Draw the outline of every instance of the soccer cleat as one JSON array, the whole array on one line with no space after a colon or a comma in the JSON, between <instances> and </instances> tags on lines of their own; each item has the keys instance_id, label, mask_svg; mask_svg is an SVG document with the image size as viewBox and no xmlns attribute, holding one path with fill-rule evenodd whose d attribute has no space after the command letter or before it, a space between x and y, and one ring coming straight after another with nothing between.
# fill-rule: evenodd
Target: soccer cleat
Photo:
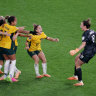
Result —
<instances>
[{"instance_id":1,"label":"soccer cleat","mask_svg":"<svg viewBox=\"0 0 96 96\"><path fill-rule=\"evenodd\" d=\"M3 79L7 81L7 82L11 82L12 84L12 78L11 80L10 76L8 76L5 78Z\"/></svg>"},{"instance_id":2,"label":"soccer cleat","mask_svg":"<svg viewBox=\"0 0 96 96\"><path fill-rule=\"evenodd\" d=\"M20 74L21 74L21 71L20 71L16 72L16 73L14 78L17 79L18 79Z\"/></svg>"},{"instance_id":3,"label":"soccer cleat","mask_svg":"<svg viewBox=\"0 0 96 96\"><path fill-rule=\"evenodd\" d=\"M4 74L3 73L0 69L0 74Z\"/></svg>"},{"instance_id":4,"label":"soccer cleat","mask_svg":"<svg viewBox=\"0 0 96 96\"><path fill-rule=\"evenodd\" d=\"M40 76L36 76L36 78L41 78L45 76L42 75L38 75Z\"/></svg>"},{"instance_id":5,"label":"soccer cleat","mask_svg":"<svg viewBox=\"0 0 96 96\"><path fill-rule=\"evenodd\" d=\"M11 78L12 82L18 82L18 80L14 78Z\"/></svg>"},{"instance_id":6,"label":"soccer cleat","mask_svg":"<svg viewBox=\"0 0 96 96\"><path fill-rule=\"evenodd\" d=\"M47 74L43 74L43 76L47 77L51 77L51 75Z\"/></svg>"},{"instance_id":7,"label":"soccer cleat","mask_svg":"<svg viewBox=\"0 0 96 96\"><path fill-rule=\"evenodd\" d=\"M78 80L78 78L73 76L73 77L66 78L69 80Z\"/></svg>"},{"instance_id":8,"label":"soccer cleat","mask_svg":"<svg viewBox=\"0 0 96 96\"><path fill-rule=\"evenodd\" d=\"M82 82L80 82L72 85L76 86L83 86L85 84Z\"/></svg>"}]
</instances>

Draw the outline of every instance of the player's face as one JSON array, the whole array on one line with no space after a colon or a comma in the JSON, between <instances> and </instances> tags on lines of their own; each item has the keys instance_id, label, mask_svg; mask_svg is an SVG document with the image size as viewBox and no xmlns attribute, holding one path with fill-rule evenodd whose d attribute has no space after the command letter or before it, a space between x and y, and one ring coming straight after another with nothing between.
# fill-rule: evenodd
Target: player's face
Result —
<instances>
[{"instance_id":1,"label":"player's face","mask_svg":"<svg viewBox=\"0 0 96 96\"><path fill-rule=\"evenodd\" d=\"M16 17L12 23L14 24L11 24L15 26L17 24L17 20Z\"/></svg>"},{"instance_id":2,"label":"player's face","mask_svg":"<svg viewBox=\"0 0 96 96\"><path fill-rule=\"evenodd\" d=\"M83 24L83 23L82 21L80 27L84 32L85 26Z\"/></svg>"},{"instance_id":3,"label":"player's face","mask_svg":"<svg viewBox=\"0 0 96 96\"><path fill-rule=\"evenodd\" d=\"M39 25L37 28L36 32L42 32L42 27Z\"/></svg>"}]
</instances>

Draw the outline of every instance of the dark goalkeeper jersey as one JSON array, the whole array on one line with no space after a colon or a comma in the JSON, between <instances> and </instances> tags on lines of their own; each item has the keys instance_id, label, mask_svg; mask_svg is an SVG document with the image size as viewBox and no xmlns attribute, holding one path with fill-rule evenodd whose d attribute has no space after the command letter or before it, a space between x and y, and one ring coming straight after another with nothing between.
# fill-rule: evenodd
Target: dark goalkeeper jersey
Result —
<instances>
[{"instance_id":1,"label":"dark goalkeeper jersey","mask_svg":"<svg viewBox=\"0 0 96 96\"><path fill-rule=\"evenodd\" d=\"M88 51L89 49L89 51L95 49L96 49L96 32L95 32L92 30L88 30L84 32L82 36L82 42L86 42L86 46L85 46L84 50Z\"/></svg>"}]
</instances>

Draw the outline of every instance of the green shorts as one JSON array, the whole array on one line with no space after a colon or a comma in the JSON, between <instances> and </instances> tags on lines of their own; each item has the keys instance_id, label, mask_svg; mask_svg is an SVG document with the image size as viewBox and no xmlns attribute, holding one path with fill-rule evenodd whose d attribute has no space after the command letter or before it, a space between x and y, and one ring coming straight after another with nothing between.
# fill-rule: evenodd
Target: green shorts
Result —
<instances>
[{"instance_id":1,"label":"green shorts","mask_svg":"<svg viewBox=\"0 0 96 96\"><path fill-rule=\"evenodd\" d=\"M0 54L12 55L16 53L15 52L13 49L8 49L0 47Z\"/></svg>"},{"instance_id":2,"label":"green shorts","mask_svg":"<svg viewBox=\"0 0 96 96\"><path fill-rule=\"evenodd\" d=\"M4 58L2 54L0 54L0 60L3 60L4 62Z\"/></svg>"},{"instance_id":3,"label":"green shorts","mask_svg":"<svg viewBox=\"0 0 96 96\"><path fill-rule=\"evenodd\" d=\"M37 55L42 51L40 50L32 51L30 52L27 50L28 53L31 58L33 55Z\"/></svg>"},{"instance_id":4,"label":"green shorts","mask_svg":"<svg viewBox=\"0 0 96 96\"><path fill-rule=\"evenodd\" d=\"M4 60L3 54L3 50L0 46L0 60Z\"/></svg>"},{"instance_id":5,"label":"green shorts","mask_svg":"<svg viewBox=\"0 0 96 96\"><path fill-rule=\"evenodd\" d=\"M16 45L14 49L15 53L16 55L17 47Z\"/></svg>"}]
</instances>

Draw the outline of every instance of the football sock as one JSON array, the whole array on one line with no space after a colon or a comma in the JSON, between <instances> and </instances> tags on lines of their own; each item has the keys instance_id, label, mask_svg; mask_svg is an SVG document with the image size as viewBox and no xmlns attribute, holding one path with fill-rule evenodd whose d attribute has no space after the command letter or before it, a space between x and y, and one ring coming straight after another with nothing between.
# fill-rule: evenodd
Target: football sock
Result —
<instances>
[{"instance_id":1,"label":"football sock","mask_svg":"<svg viewBox=\"0 0 96 96\"><path fill-rule=\"evenodd\" d=\"M6 74L7 75L9 70L10 60L6 60L5 62L4 69L4 74Z\"/></svg>"},{"instance_id":2,"label":"football sock","mask_svg":"<svg viewBox=\"0 0 96 96\"><path fill-rule=\"evenodd\" d=\"M2 69L2 65L0 65L0 71Z\"/></svg>"},{"instance_id":3,"label":"football sock","mask_svg":"<svg viewBox=\"0 0 96 96\"><path fill-rule=\"evenodd\" d=\"M19 71L15 65L15 70L14 68L15 73Z\"/></svg>"},{"instance_id":4,"label":"football sock","mask_svg":"<svg viewBox=\"0 0 96 96\"><path fill-rule=\"evenodd\" d=\"M41 75L39 73L39 64L34 64L34 65L36 76L37 76Z\"/></svg>"},{"instance_id":5,"label":"football sock","mask_svg":"<svg viewBox=\"0 0 96 96\"><path fill-rule=\"evenodd\" d=\"M82 81L82 72L81 68L77 68L76 71L77 71L78 81Z\"/></svg>"},{"instance_id":6,"label":"football sock","mask_svg":"<svg viewBox=\"0 0 96 96\"><path fill-rule=\"evenodd\" d=\"M74 76L77 76L76 66L75 65L74 72Z\"/></svg>"},{"instance_id":7,"label":"football sock","mask_svg":"<svg viewBox=\"0 0 96 96\"><path fill-rule=\"evenodd\" d=\"M16 62L16 60L11 60L10 69L10 70L9 74L12 79L14 77L14 73Z\"/></svg>"},{"instance_id":8,"label":"football sock","mask_svg":"<svg viewBox=\"0 0 96 96\"><path fill-rule=\"evenodd\" d=\"M47 64L46 63L42 63L43 73L43 74L47 74Z\"/></svg>"}]
</instances>

